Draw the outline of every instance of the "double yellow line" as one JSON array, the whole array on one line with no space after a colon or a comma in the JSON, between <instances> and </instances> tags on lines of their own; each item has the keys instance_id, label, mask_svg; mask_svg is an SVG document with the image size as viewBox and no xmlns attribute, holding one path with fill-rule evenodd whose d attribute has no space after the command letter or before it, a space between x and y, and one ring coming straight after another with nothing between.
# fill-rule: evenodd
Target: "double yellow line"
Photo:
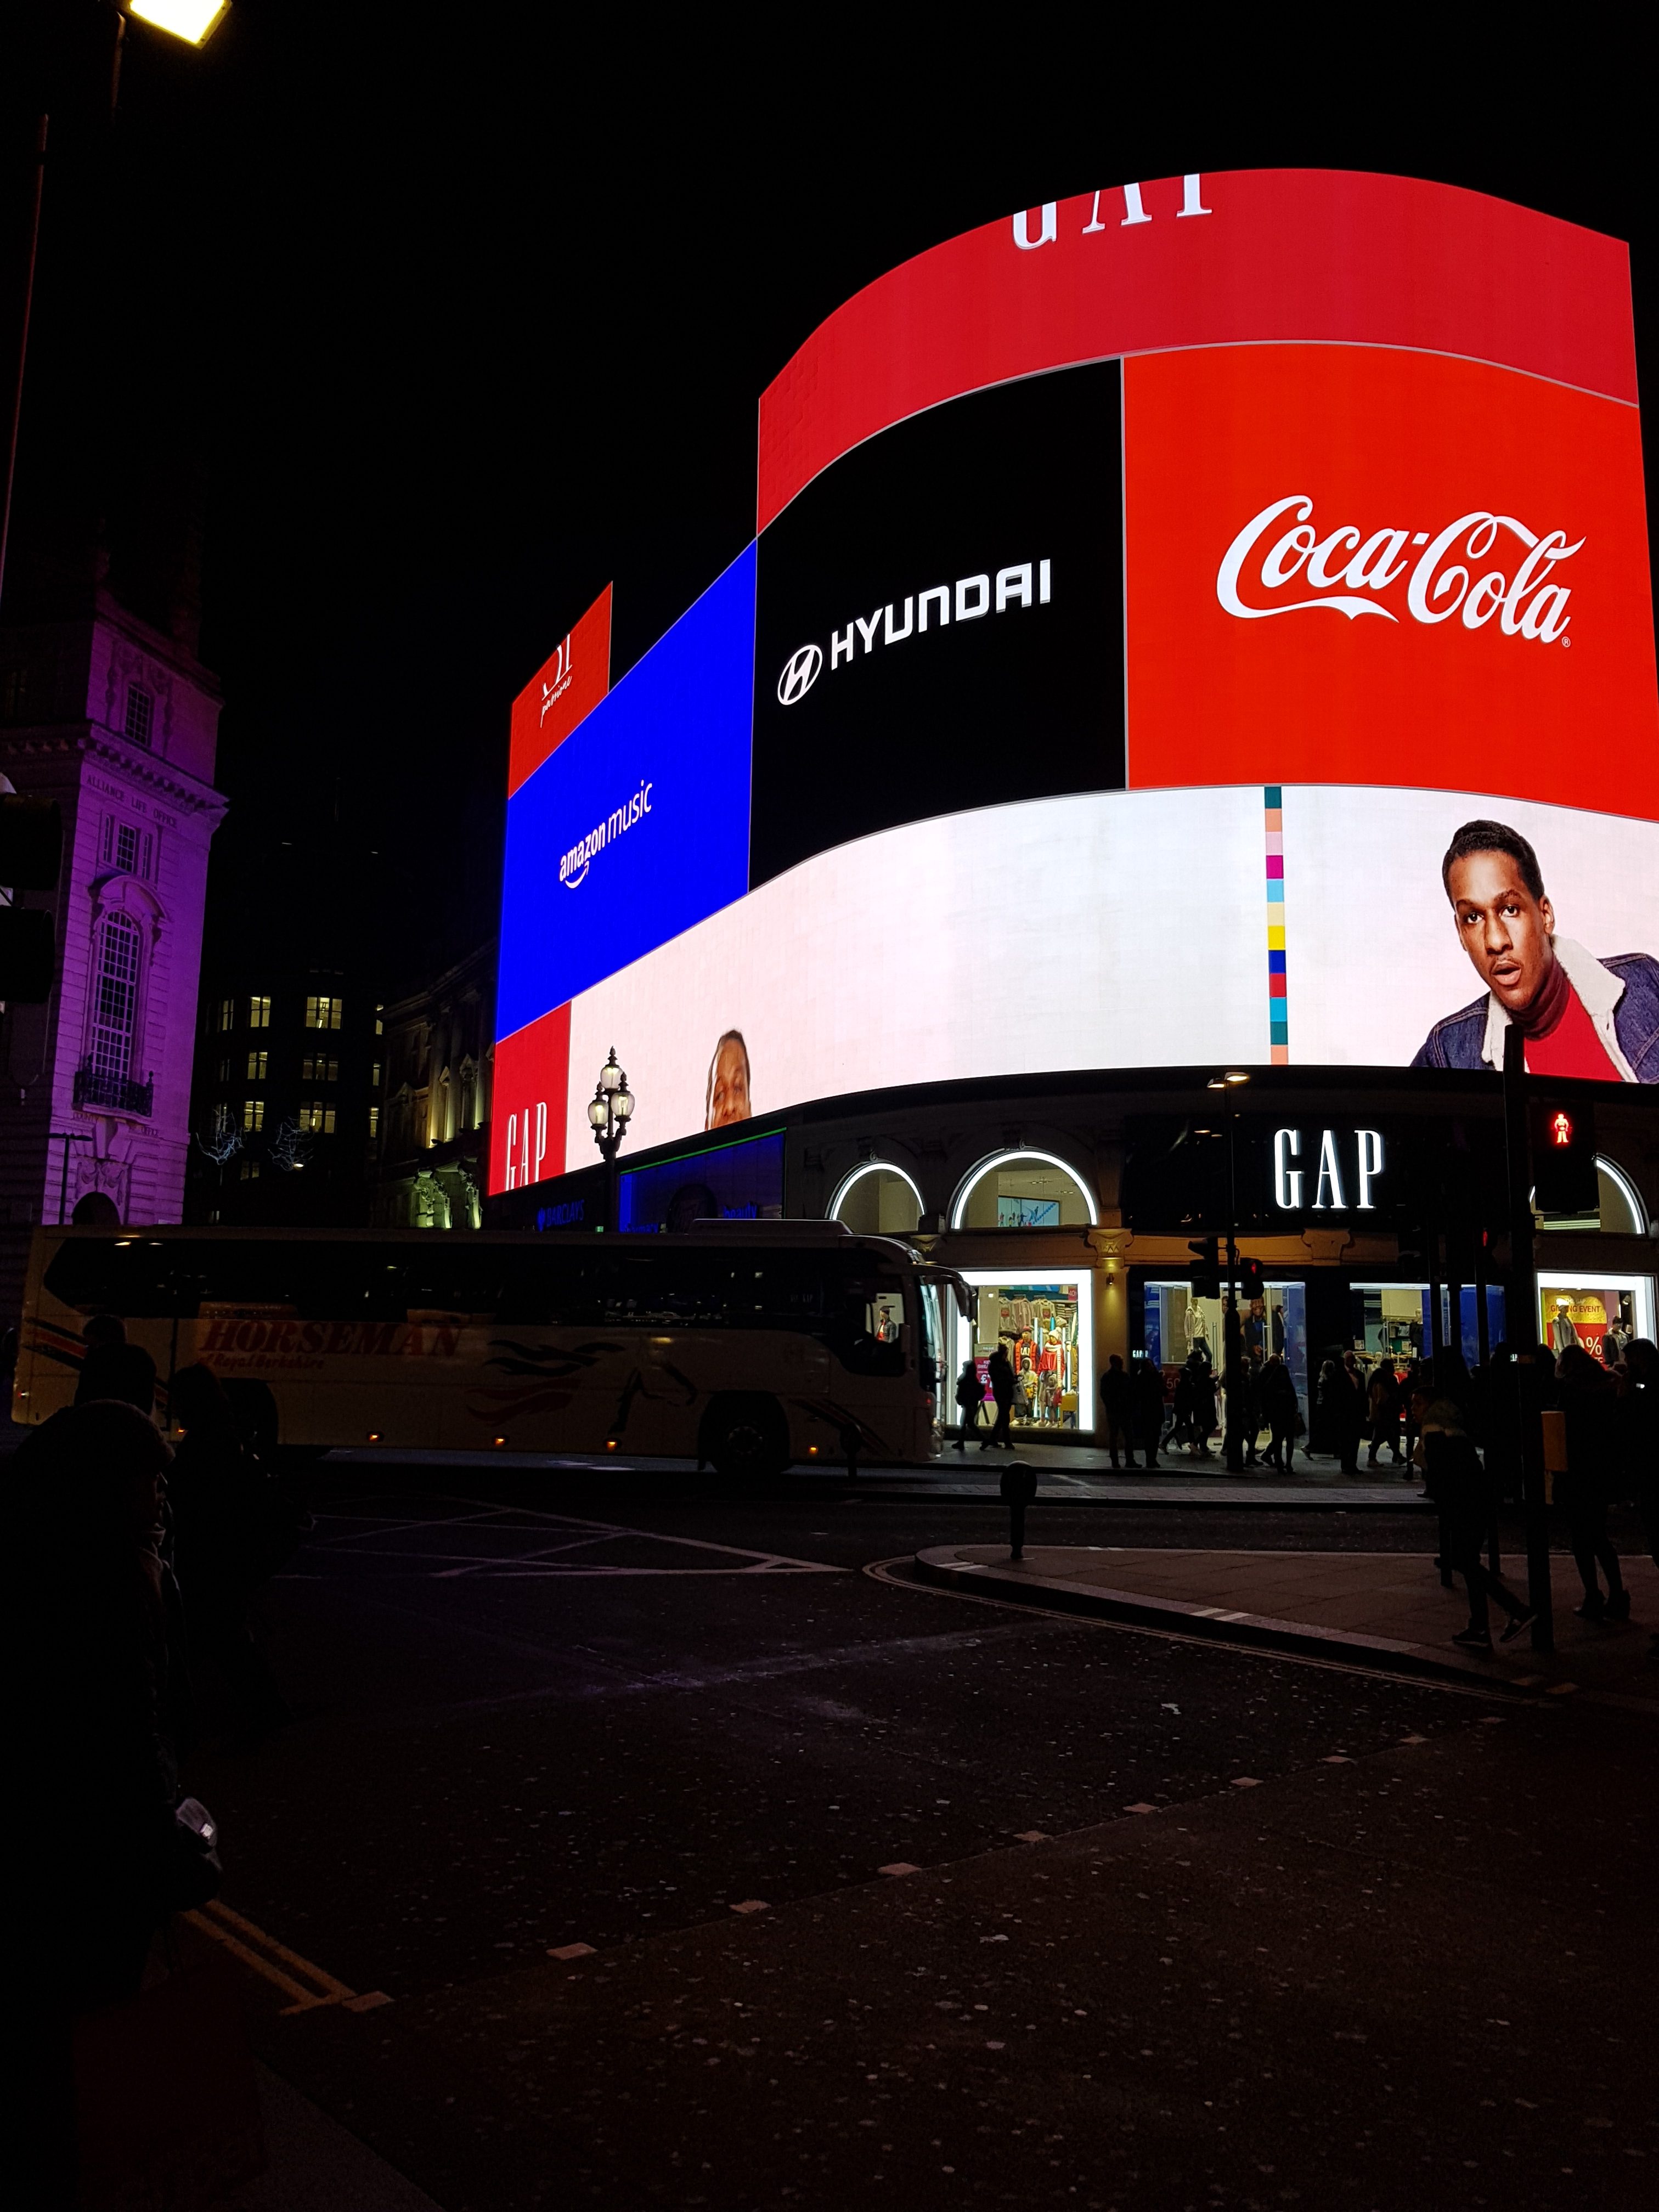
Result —
<instances>
[{"instance_id":1,"label":"double yellow line","mask_svg":"<svg viewBox=\"0 0 1659 2212\"><path fill-rule=\"evenodd\" d=\"M187 1910L180 1917L196 1929L222 1947L292 2001L282 2008L283 2016L335 2005L351 2013L365 2012L393 2002L383 1990L360 1994L281 1942L216 1899L200 1910Z\"/></svg>"}]
</instances>

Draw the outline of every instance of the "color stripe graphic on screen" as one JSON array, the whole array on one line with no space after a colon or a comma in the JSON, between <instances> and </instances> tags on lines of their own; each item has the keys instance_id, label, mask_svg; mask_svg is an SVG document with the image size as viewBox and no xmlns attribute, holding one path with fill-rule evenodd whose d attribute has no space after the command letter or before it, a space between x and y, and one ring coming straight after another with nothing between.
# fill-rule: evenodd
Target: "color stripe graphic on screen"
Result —
<instances>
[{"instance_id":1,"label":"color stripe graphic on screen","mask_svg":"<svg viewBox=\"0 0 1659 2212\"><path fill-rule=\"evenodd\" d=\"M1288 1014L1284 886L1282 786L1264 786L1268 1008L1271 1063L1278 1066L1289 1063Z\"/></svg>"}]
</instances>

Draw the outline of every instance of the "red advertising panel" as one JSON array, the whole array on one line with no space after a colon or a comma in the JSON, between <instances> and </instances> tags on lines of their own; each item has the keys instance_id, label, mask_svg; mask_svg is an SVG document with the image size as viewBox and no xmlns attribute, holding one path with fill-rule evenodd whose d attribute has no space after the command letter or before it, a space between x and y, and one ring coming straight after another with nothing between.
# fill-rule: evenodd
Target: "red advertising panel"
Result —
<instances>
[{"instance_id":1,"label":"red advertising panel","mask_svg":"<svg viewBox=\"0 0 1659 2212\"><path fill-rule=\"evenodd\" d=\"M1124 364L1128 786L1346 783L1491 792L1659 819L1659 732L1638 412L1634 407L1479 363L1378 348L1271 346L1182 351ZM1616 771L1586 775L1595 757Z\"/></svg>"},{"instance_id":2,"label":"red advertising panel","mask_svg":"<svg viewBox=\"0 0 1659 2212\"><path fill-rule=\"evenodd\" d=\"M514 700L511 717L508 793L510 798L606 694L609 687L611 586L608 586L574 626L528 686Z\"/></svg>"},{"instance_id":3,"label":"red advertising panel","mask_svg":"<svg viewBox=\"0 0 1659 2212\"><path fill-rule=\"evenodd\" d=\"M1627 250L1621 242L1492 198L1425 181L1354 172L1260 171L1196 175L1113 187L1023 211L947 241L878 278L820 325L769 386L761 403L757 528L763 529L817 472L887 426L973 390L1073 364L1164 349L1293 339L1418 349L1494 362L1634 403L1637 392Z\"/></svg>"},{"instance_id":4,"label":"red advertising panel","mask_svg":"<svg viewBox=\"0 0 1659 2212\"><path fill-rule=\"evenodd\" d=\"M565 1172L570 1008L567 1003L495 1043L489 1190L491 1194L518 1188Z\"/></svg>"}]
</instances>

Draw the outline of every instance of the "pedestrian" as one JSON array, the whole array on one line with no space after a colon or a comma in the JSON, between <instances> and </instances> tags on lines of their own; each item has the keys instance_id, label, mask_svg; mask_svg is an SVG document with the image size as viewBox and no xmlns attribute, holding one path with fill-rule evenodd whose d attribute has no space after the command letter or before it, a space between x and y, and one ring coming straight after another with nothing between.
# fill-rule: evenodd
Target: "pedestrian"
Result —
<instances>
[{"instance_id":1,"label":"pedestrian","mask_svg":"<svg viewBox=\"0 0 1659 2212\"><path fill-rule=\"evenodd\" d=\"M1294 1382L1281 1354L1275 1352L1269 1357L1263 1368L1259 1387L1259 1399L1262 1418L1270 1432L1270 1441L1264 1458L1279 1472L1289 1474L1293 1462L1296 1433L1302 1416Z\"/></svg>"},{"instance_id":2,"label":"pedestrian","mask_svg":"<svg viewBox=\"0 0 1659 2212\"><path fill-rule=\"evenodd\" d=\"M964 1360L955 1386L955 1399L959 1413L959 1427L957 1448L959 1454L964 1453L969 1432L978 1425L980 1409L985 1393L985 1386L980 1376L976 1359L971 1357Z\"/></svg>"},{"instance_id":3,"label":"pedestrian","mask_svg":"<svg viewBox=\"0 0 1659 2212\"><path fill-rule=\"evenodd\" d=\"M1150 1470L1158 1466L1158 1449L1165 1407L1164 1378L1158 1363L1144 1357L1134 1369L1133 1377L1135 1428L1146 1455L1146 1467Z\"/></svg>"},{"instance_id":4,"label":"pedestrian","mask_svg":"<svg viewBox=\"0 0 1659 2212\"><path fill-rule=\"evenodd\" d=\"M1119 1451L1123 1450L1132 1468L1134 1462L1131 1380L1120 1354L1110 1354L1108 1367L1100 1378L1101 1411L1112 1467L1116 1470L1120 1465Z\"/></svg>"},{"instance_id":5,"label":"pedestrian","mask_svg":"<svg viewBox=\"0 0 1659 2212\"><path fill-rule=\"evenodd\" d=\"M1367 1393L1369 1430L1368 1468L1376 1466L1380 1450L1386 1448L1396 1467L1400 1462L1399 1432L1401 1406L1399 1383L1391 1358L1385 1353L1380 1359L1370 1378Z\"/></svg>"},{"instance_id":6,"label":"pedestrian","mask_svg":"<svg viewBox=\"0 0 1659 2212\"><path fill-rule=\"evenodd\" d=\"M1423 1496L1435 1505L1437 1513L1437 1548L1434 1561L1443 1588L1454 1587L1448 1503L1442 1496L1436 1468L1439 1455L1430 1455L1428 1437L1442 1433L1468 1434L1460 1406L1434 1389L1430 1365L1419 1362L1416 1370L1416 1382L1409 1401L1409 1423L1416 1438L1413 1458L1424 1480Z\"/></svg>"},{"instance_id":7,"label":"pedestrian","mask_svg":"<svg viewBox=\"0 0 1659 2212\"><path fill-rule=\"evenodd\" d=\"M1469 1607L1469 1622L1451 1641L1468 1650L1492 1650L1489 1604L1494 1599L1508 1617L1501 1640L1509 1643L1534 1617L1533 1609L1486 1565L1480 1553L1496 1510L1495 1489L1463 1422L1461 1408L1449 1395L1431 1395L1426 1387L1418 1392L1418 1423L1425 1472L1439 1511L1443 1585L1452 1587L1452 1572L1463 1576Z\"/></svg>"},{"instance_id":8,"label":"pedestrian","mask_svg":"<svg viewBox=\"0 0 1659 2212\"><path fill-rule=\"evenodd\" d=\"M1206 1361L1201 1363L1190 1357L1187 1368L1191 1387L1189 1407L1189 1448L1193 1456L1210 1457L1209 1439L1217 1425L1217 1397L1213 1370Z\"/></svg>"},{"instance_id":9,"label":"pedestrian","mask_svg":"<svg viewBox=\"0 0 1659 2212\"><path fill-rule=\"evenodd\" d=\"M14 1577L7 1607L11 1723L8 1758L27 1815L12 1822L14 1985L29 1993L27 2112L46 2156L64 2166L73 2156L71 2039L76 2015L137 1995L154 1932L174 1909L206 1901L217 1886L176 1819L178 1749L174 1723L184 1661L170 1630L160 1549L167 1445L152 1420L121 1401L97 1401L59 1411L20 1444L8 1468L11 1527L27 1568ZM73 2201L69 2188L45 2201Z\"/></svg>"},{"instance_id":10,"label":"pedestrian","mask_svg":"<svg viewBox=\"0 0 1659 2212\"><path fill-rule=\"evenodd\" d=\"M1328 1443L1345 1475L1358 1474L1358 1454L1364 1421L1364 1404L1361 1381L1354 1369L1353 1356L1351 1351L1340 1361L1328 1358L1321 1370L1320 1403Z\"/></svg>"},{"instance_id":11,"label":"pedestrian","mask_svg":"<svg viewBox=\"0 0 1659 2212\"><path fill-rule=\"evenodd\" d=\"M1645 1338L1630 1338L1624 1347L1622 1379L1619 1405L1621 1451L1626 1488L1635 1498L1646 1543L1656 1565L1659 1565L1659 1347ZM1651 1655L1659 1658L1659 1633L1656 1630L1651 1638Z\"/></svg>"},{"instance_id":12,"label":"pedestrian","mask_svg":"<svg viewBox=\"0 0 1659 2212\"><path fill-rule=\"evenodd\" d=\"M82 1329L87 1347L76 1380L74 1403L77 1406L100 1401L121 1401L132 1405L149 1418L154 1416L156 1371L154 1358L142 1346L128 1342L124 1324L116 1316L92 1316Z\"/></svg>"},{"instance_id":13,"label":"pedestrian","mask_svg":"<svg viewBox=\"0 0 1659 2212\"><path fill-rule=\"evenodd\" d=\"M990 1438L981 1441L981 1451L998 1445L1012 1449L1010 1426L1017 1382L1014 1369L1001 1340L988 1361L988 1378L997 1410Z\"/></svg>"},{"instance_id":14,"label":"pedestrian","mask_svg":"<svg viewBox=\"0 0 1659 2212\"><path fill-rule=\"evenodd\" d=\"M1236 1388L1239 1395L1236 1409L1229 1395L1228 1425L1235 1427L1243 1446L1243 1465L1251 1469L1257 1464L1257 1446L1262 1425L1261 1382L1265 1365L1259 1348L1250 1346L1246 1361L1241 1363Z\"/></svg>"},{"instance_id":15,"label":"pedestrian","mask_svg":"<svg viewBox=\"0 0 1659 2212\"><path fill-rule=\"evenodd\" d=\"M1566 1469L1555 1479L1556 1500L1565 1509L1570 1545L1585 1594L1576 1611L1580 1619L1620 1622L1630 1618L1630 1595L1623 1583L1618 1554L1608 1534L1607 1516L1617 1476L1620 1452L1617 1385L1600 1362L1581 1344L1574 1343L1560 1352L1556 1369L1558 1404L1565 1419ZM1596 1575L1598 1563L1606 1577L1608 1589L1604 1596Z\"/></svg>"},{"instance_id":16,"label":"pedestrian","mask_svg":"<svg viewBox=\"0 0 1659 2212\"><path fill-rule=\"evenodd\" d=\"M288 1516L282 1494L240 1435L228 1401L212 1370L199 1363L175 1374L169 1394L171 1416L183 1433L174 1452L169 1486L177 1571L192 1658L215 1666L234 1700L239 1729L245 1737L257 1738L283 1724L290 1717L253 1626L252 1601L290 1540L283 1532Z\"/></svg>"}]
</instances>

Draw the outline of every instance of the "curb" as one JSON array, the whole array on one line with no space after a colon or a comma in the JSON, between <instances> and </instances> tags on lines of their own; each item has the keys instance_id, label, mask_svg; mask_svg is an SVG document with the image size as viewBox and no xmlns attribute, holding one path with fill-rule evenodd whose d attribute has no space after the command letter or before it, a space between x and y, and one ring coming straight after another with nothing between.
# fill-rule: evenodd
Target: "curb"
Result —
<instances>
[{"instance_id":1,"label":"curb","mask_svg":"<svg viewBox=\"0 0 1659 2212\"><path fill-rule=\"evenodd\" d=\"M1252 1613L1196 1605L1019 1571L1017 1567L962 1559L955 1547L938 1547L915 1553L913 1565L919 1580L936 1587L959 1589L969 1583L1000 1598L1059 1612L1179 1632L1182 1635L1307 1657L1321 1657L1390 1674L1438 1680L1500 1697L1531 1698L1546 1685L1537 1674L1523 1681L1495 1674L1419 1644L1331 1630Z\"/></svg>"}]
</instances>

